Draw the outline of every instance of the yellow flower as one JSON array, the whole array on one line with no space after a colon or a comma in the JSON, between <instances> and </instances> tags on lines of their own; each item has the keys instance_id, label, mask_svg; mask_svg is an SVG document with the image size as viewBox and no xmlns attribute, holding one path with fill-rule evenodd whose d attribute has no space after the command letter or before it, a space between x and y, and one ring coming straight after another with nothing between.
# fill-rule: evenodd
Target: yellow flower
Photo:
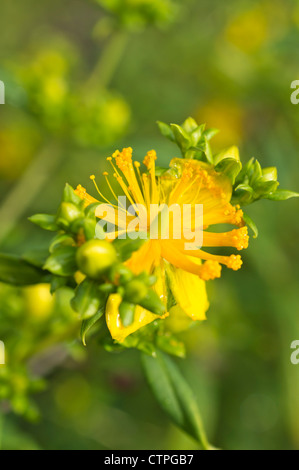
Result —
<instances>
[{"instance_id":1,"label":"yellow flower","mask_svg":"<svg viewBox=\"0 0 299 470\"><path fill-rule=\"evenodd\" d=\"M201 229L203 237L203 247L232 247L240 251L248 247L248 231L243 219L243 213L238 206L234 207L230 202L232 194L232 185L227 177L216 172L213 166L196 160L172 159L169 170L162 176L156 177L155 161L157 157L155 151L149 151L143 162L148 171L141 174L140 163L132 161L132 148L127 148L106 159L112 164L114 175L124 194L139 215L142 207L146 209L147 218L146 227L139 227L150 234L152 219L149 215L152 204L180 207L182 214L184 205L188 205L192 208L199 204L203 205L203 219L200 226L191 210L191 224L193 232ZM201 249L186 249L186 242L190 238L185 236L183 223L181 223L181 238L174 237L174 216L170 215L169 230L167 239L163 238L163 232L161 228L157 239L148 238L139 250L133 254L126 264L136 275L144 271L156 275L157 279L154 289L165 304L169 305L169 295L173 296L176 305L170 308L168 313L170 322L172 316L181 316L183 311L191 320L204 320L209 306L206 291L205 281L221 277L222 264L233 270L241 269L242 264L241 255L221 256L213 254ZM118 309L121 299L117 294L109 298L106 310L107 325L113 338L121 342L130 334L158 317L140 307L136 308L134 322L128 328L122 325ZM102 200L115 208L116 215L115 219L122 222L115 232L109 235L110 240L127 231L133 217L124 206L120 208L112 204L101 193L92 176L93 180ZM238 227L228 232L220 233L208 231L209 227L216 226L220 224L230 224ZM78 186L76 192L88 205L97 200L87 194L83 186ZM115 199L116 195L108 178L108 173L103 173ZM96 210L96 215L110 222L107 212L104 216Z\"/></svg>"}]
</instances>

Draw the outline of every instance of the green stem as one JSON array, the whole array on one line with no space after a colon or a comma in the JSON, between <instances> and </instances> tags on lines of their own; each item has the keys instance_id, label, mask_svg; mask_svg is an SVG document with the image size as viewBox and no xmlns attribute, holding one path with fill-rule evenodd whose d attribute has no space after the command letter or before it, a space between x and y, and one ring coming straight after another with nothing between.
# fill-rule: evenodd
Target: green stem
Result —
<instances>
[{"instance_id":1,"label":"green stem","mask_svg":"<svg viewBox=\"0 0 299 470\"><path fill-rule=\"evenodd\" d=\"M96 88L106 88L114 75L123 53L128 41L128 33L121 31L114 34L109 41L103 51L89 78L86 83L86 87L87 89L95 87Z\"/></svg>"},{"instance_id":2,"label":"green stem","mask_svg":"<svg viewBox=\"0 0 299 470\"><path fill-rule=\"evenodd\" d=\"M28 168L4 201L0 209L1 230L0 231L0 244L1 244L30 205L41 190L43 186L57 167L62 154L61 149L56 145L50 145L43 149L43 150L35 159Z\"/></svg>"},{"instance_id":3,"label":"green stem","mask_svg":"<svg viewBox=\"0 0 299 470\"><path fill-rule=\"evenodd\" d=\"M0 244L1 244L30 205L57 166L63 154L57 147L52 145L45 149L37 156L28 169L8 195L0 210L1 229L0 232ZM84 86L89 87L107 87L117 67L124 49L127 43L128 35L124 32L119 32L114 34L102 53L100 58L89 78Z\"/></svg>"}]
</instances>

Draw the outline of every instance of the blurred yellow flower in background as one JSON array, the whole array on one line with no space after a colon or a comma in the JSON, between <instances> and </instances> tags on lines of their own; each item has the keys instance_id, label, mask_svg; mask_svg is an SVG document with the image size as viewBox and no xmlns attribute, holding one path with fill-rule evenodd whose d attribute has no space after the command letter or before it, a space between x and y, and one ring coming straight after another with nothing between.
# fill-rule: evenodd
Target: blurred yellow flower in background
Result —
<instances>
[{"instance_id":1,"label":"blurred yellow flower in background","mask_svg":"<svg viewBox=\"0 0 299 470\"><path fill-rule=\"evenodd\" d=\"M233 102L233 100L227 101L219 99L220 100L212 100L198 109L194 114L199 122L205 122L208 127L213 127L222 131L214 136L213 141L215 148L219 150L230 146L234 144L239 145L242 140L244 134L243 123L245 115L244 109L238 104Z\"/></svg>"},{"instance_id":2,"label":"blurred yellow flower in background","mask_svg":"<svg viewBox=\"0 0 299 470\"><path fill-rule=\"evenodd\" d=\"M267 40L269 36L269 28L267 18L264 12L260 7L256 7L256 8L237 14L229 23L226 29L225 34L226 39L244 52L249 53L257 51Z\"/></svg>"}]
</instances>

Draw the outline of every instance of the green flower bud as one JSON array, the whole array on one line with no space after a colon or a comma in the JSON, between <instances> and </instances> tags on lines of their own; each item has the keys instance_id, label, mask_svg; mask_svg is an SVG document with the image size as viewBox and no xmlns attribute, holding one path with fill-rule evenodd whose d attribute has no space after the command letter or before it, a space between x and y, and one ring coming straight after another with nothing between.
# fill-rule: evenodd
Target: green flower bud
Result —
<instances>
[{"instance_id":1,"label":"green flower bud","mask_svg":"<svg viewBox=\"0 0 299 470\"><path fill-rule=\"evenodd\" d=\"M138 280L133 280L129 282L128 282L125 287L125 294L124 299L130 302L135 304L139 304L140 301L146 297L148 290L144 283L142 281Z\"/></svg>"},{"instance_id":2,"label":"green flower bud","mask_svg":"<svg viewBox=\"0 0 299 470\"><path fill-rule=\"evenodd\" d=\"M262 170L262 180L265 181L277 181L278 176L277 172L277 168L275 167L270 167Z\"/></svg>"},{"instance_id":3,"label":"green flower bud","mask_svg":"<svg viewBox=\"0 0 299 470\"><path fill-rule=\"evenodd\" d=\"M59 208L58 211L56 219L56 223L64 227L67 227L73 222L79 218L82 217L82 213L80 209L75 205L69 202L62 202L62 203Z\"/></svg>"},{"instance_id":4,"label":"green flower bud","mask_svg":"<svg viewBox=\"0 0 299 470\"><path fill-rule=\"evenodd\" d=\"M111 243L103 240L90 240L79 248L77 252L76 257L77 264L81 272L83 272L88 277L96 280L100 279L103 274L115 263L117 259L117 255L115 250Z\"/></svg>"},{"instance_id":5,"label":"green flower bud","mask_svg":"<svg viewBox=\"0 0 299 470\"><path fill-rule=\"evenodd\" d=\"M120 284L124 284L132 280L133 276L132 272L129 268L122 264L118 264L113 266L112 267L108 276L111 281L112 282L116 282Z\"/></svg>"}]
</instances>

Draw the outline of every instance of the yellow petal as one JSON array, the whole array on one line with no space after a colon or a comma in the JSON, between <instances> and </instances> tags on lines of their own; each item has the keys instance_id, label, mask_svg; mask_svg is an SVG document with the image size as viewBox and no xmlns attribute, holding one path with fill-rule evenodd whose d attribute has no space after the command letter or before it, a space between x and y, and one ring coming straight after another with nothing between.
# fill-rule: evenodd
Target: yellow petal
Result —
<instances>
[{"instance_id":1,"label":"yellow petal","mask_svg":"<svg viewBox=\"0 0 299 470\"><path fill-rule=\"evenodd\" d=\"M147 310L139 306L136 307L134 321L130 326L126 327L123 326L120 318L119 309L120 304L122 300L121 296L118 294L112 294L109 298L106 307L106 322L112 338L120 343L124 341L126 337L155 320L160 317L158 317Z\"/></svg>"},{"instance_id":2,"label":"yellow petal","mask_svg":"<svg viewBox=\"0 0 299 470\"><path fill-rule=\"evenodd\" d=\"M187 272L183 270L167 264L167 273L169 280L171 290L178 304L185 313L187 315L193 320L206 320L206 313L209 307L205 282L196 275ZM171 311L169 320L171 322Z\"/></svg>"}]
</instances>

